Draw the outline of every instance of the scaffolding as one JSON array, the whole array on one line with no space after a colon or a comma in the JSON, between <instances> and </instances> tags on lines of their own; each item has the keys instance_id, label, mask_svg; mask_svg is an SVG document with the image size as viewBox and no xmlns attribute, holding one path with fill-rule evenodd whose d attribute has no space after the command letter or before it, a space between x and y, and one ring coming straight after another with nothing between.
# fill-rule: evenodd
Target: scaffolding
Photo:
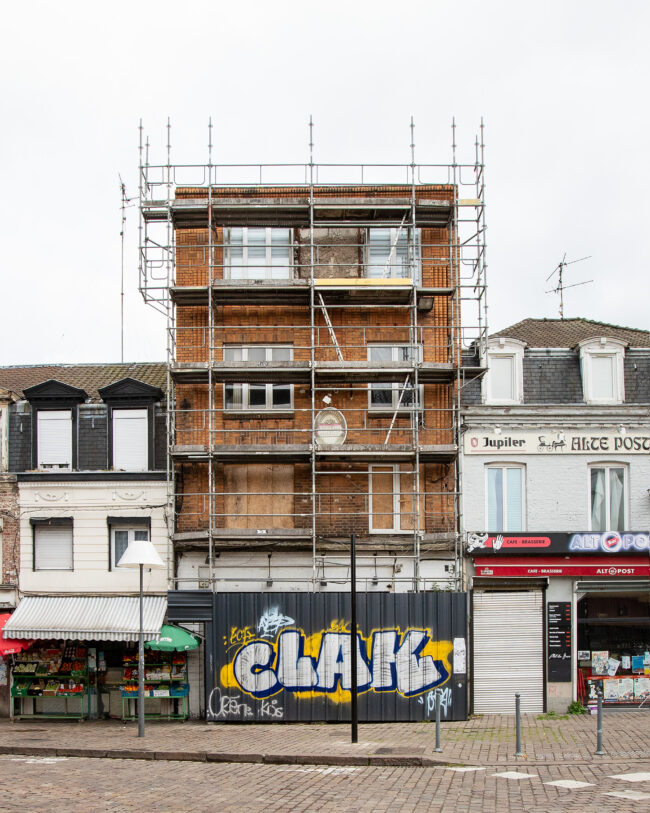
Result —
<instances>
[{"instance_id":1,"label":"scaffolding","mask_svg":"<svg viewBox=\"0 0 650 813\"><path fill-rule=\"evenodd\" d=\"M308 582L307 589L319 589L330 579L342 584L349 533L357 533L360 556L367 559L369 587L379 583L378 568L391 569L389 588L402 578L409 590L462 588L460 417L462 388L481 375L487 336L484 144L482 121L470 163L457 161L456 125L452 122L452 161L447 164L416 164L413 121L408 164L321 164L313 159L313 124L309 123L309 161L304 164L220 164L213 162L212 123L208 124L208 159L206 164L172 164L171 125L167 122L166 161L150 162L150 145L140 124L139 211L139 286L144 299L167 318L168 390L167 422L170 541L176 551L206 552L200 586L226 590L229 578L216 560L222 551L257 551L268 556L267 586ZM277 550L310 552L311 577L274 574L270 561ZM446 556L454 562L446 576L433 579L421 570L424 560ZM397 559L411 563L405 576L397 577ZM189 586L170 569L171 585ZM258 583L260 578L239 575L236 581Z\"/></svg>"}]
</instances>

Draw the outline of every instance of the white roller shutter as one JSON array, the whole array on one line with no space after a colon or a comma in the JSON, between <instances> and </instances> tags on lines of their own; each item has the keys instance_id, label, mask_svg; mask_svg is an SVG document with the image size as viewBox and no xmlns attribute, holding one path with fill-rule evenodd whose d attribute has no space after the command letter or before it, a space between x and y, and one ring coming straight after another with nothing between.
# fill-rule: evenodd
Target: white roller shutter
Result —
<instances>
[{"instance_id":1,"label":"white roller shutter","mask_svg":"<svg viewBox=\"0 0 650 813\"><path fill-rule=\"evenodd\" d=\"M148 469L148 428L147 409L114 409L112 413L113 429L113 468L117 470L132 471L144 471Z\"/></svg>"},{"instance_id":2,"label":"white roller shutter","mask_svg":"<svg viewBox=\"0 0 650 813\"><path fill-rule=\"evenodd\" d=\"M38 468L57 469L70 469L72 464L72 414L70 410L58 410L46 411L38 410L37 415L37 434Z\"/></svg>"},{"instance_id":3,"label":"white roller shutter","mask_svg":"<svg viewBox=\"0 0 650 813\"><path fill-rule=\"evenodd\" d=\"M515 713L515 693L521 693L521 712L542 712L544 691L543 668L544 649L543 632L543 595L541 590L513 592L473 592L473 674L474 712L478 714L495 713Z\"/></svg>"},{"instance_id":4,"label":"white roller shutter","mask_svg":"<svg viewBox=\"0 0 650 813\"><path fill-rule=\"evenodd\" d=\"M71 570L73 566L73 560L72 525L61 525L53 526L39 525L34 528L34 564L35 570Z\"/></svg>"}]
</instances>

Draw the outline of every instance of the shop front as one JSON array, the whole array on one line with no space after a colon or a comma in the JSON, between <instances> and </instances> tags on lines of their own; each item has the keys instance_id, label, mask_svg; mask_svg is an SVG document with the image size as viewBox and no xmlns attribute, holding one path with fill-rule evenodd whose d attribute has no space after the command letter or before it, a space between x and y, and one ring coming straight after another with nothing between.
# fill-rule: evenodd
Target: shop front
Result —
<instances>
[{"instance_id":1,"label":"shop front","mask_svg":"<svg viewBox=\"0 0 650 813\"><path fill-rule=\"evenodd\" d=\"M563 713L574 699L587 704L602 692L606 707L650 709L650 535L645 532L588 532L580 533L470 534L467 549L473 560L473 683L474 712L512 711L514 691L490 690L499 672L523 662L526 678L513 678L523 699L533 698L532 711L551 710ZM523 596L533 607L521 624ZM493 609L487 634L485 603ZM486 653L491 657L488 671Z\"/></svg>"},{"instance_id":2,"label":"shop front","mask_svg":"<svg viewBox=\"0 0 650 813\"><path fill-rule=\"evenodd\" d=\"M24 598L4 627L3 636L6 642L28 638L28 647L11 655L10 668L11 700L10 712L13 718L32 718L36 717L84 719L109 717L126 720L135 719L138 681L139 598L129 596L97 597L79 596L33 596ZM190 636L192 642L172 640L173 633L163 625L167 604L165 596L145 596L143 604L143 629L147 645L145 649L145 710L147 716L168 719L185 719L188 715L188 678L187 651L198 646L198 640Z\"/></svg>"}]
</instances>

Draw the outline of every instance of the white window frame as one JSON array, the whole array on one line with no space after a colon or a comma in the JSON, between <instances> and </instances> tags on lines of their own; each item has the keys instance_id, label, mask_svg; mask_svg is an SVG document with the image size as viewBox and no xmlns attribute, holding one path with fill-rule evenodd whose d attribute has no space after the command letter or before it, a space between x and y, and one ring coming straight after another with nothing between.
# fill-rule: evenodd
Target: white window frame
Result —
<instances>
[{"instance_id":1,"label":"white window frame","mask_svg":"<svg viewBox=\"0 0 650 813\"><path fill-rule=\"evenodd\" d=\"M116 556L115 542L116 544L115 536L116 532L128 532L128 537L127 546L136 539L136 533L145 533L146 537L145 541L150 541L150 528L146 525L134 525L127 523L110 524L110 556L111 570L115 570L119 561Z\"/></svg>"},{"instance_id":2,"label":"white window frame","mask_svg":"<svg viewBox=\"0 0 650 813\"><path fill-rule=\"evenodd\" d=\"M33 549L33 571L74 571L74 531L72 523L51 526L44 523L38 523L33 525L32 529ZM69 532L69 566L67 562L63 565L59 566L43 567L38 565L38 531L44 532L47 531L52 532L55 528L67 531Z\"/></svg>"},{"instance_id":3,"label":"white window frame","mask_svg":"<svg viewBox=\"0 0 650 813\"><path fill-rule=\"evenodd\" d=\"M265 406L250 405L250 391L251 383L229 382L223 385L223 404L225 412L285 412L294 410L294 389L292 384L282 384L266 383L260 386L265 386ZM290 361L293 361L293 346L287 344L249 345L237 343L224 345L224 360L228 349L242 350L242 361L248 361L248 351L252 348L265 350L266 358L265 364L271 367L273 363L272 354L273 349L289 349ZM289 387L289 404L273 406L273 390L275 386ZM229 386L241 388L241 406L227 406L227 394L225 389Z\"/></svg>"},{"instance_id":4,"label":"white window frame","mask_svg":"<svg viewBox=\"0 0 650 813\"><path fill-rule=\"evenodd\" d=\"M487 532L516 533L521 533L526 531L527 527L527 505L526 468L525 464L517 463L503 462L499 461L498 463L489 463L485 465L484 484L485 482L485 502L484 507L485 525ZM505 527L501 529L489 527L489 470L502 469L504 473L503 479L502 515L504 518L504 525L507 525L507 479L505 472L510 469L520 470L521 474L521 529L512 529Z\"/></svg>"},{"instance_id":5,"label":"white window frame","mask_svg":"<svg viewBox=\"0 0 650 813\"><path fill-rule=\"evenodd\" d=\"M67 408L47 410L37 408L35 417L36 423L37 467L39 470L62 471L71 471L73 459L73 413L71 408ZM60 420L65 420L66 424L69 429L69 437L65 440L69 450L68 455L70 460L52 461L49 462L43 459L41 424L41 420L58 420L52 416L61 415L65 412L68 417Z\"/></svg>"},{"instance_id":6,"label":"white window frame","mask_svg":"<svg viewBox=\"0 0 650 813\"><path fill-rule=\"evenodd\" d=\"M605 462L596 462L588 464L587 493L587 507L588 529L592 531L602 532L611 531L619 530L611 527L611 521L610 470L619 469L623 471L623 491L624 529L629 526L629 475L628 466L624 463L612 461ZM606 471L605 481L606 489L605 499L606 517L605 528L601 529L593 529L592 512L591 485L592 471L601 469Z\"/></svg>"},{"instance_id":7,"label":"white window frame","mask_svg":"<svg viewBox=\"0 0 650 813\"><path fill-rule=\"evenodd\" d=\"M415 284L419 284L421 275L421 229L415 228L415 240L409 244L409 234L413 229L409 226L405 225L401 227L386 227L368 228L366 234L364 273L366 278L379 279L410 279ZM390 249L385 259L385 263L381 274L371 275L370 268L380 267L377 262L371 262L371 242L373 234L389 229ZM400 263L397 248L406 245L407 255L410 253L414 256L408 256Z\"/></svg>"},{"instance_id":8,"label":"white window frame","mask_svg":"<svg viewBox=\"0 0 650 813\"><path fill-rule=\"evenodd\" d=\"M231 229L227 229L225 244L225 278L243 280L268 280L293 279L293 231L285 227L281 228L289 232L287 265L273 265L272 258L272 232L280 228L266 227L247 227L236 227L242 229L242 265L232 265L231 236ZM265 228L265 258L263 263L249 263L248 258L249 243L248 238L249 228ZM277 271L283 270L282 276L274 275L273 271Z\"/></svg>"},{"instance_id":9,"label":"white window frame","mask_svg":"<svg viewBox=\"0 0 650 813\"><path fill-rule=\"evenodd\" d=\"M399 362L399 350L403 348L413 348L415 357L413 364L417 364L422 357L422 345L412 345L407 342L398 342L394 343L386 342L374 342L367 345L367 357L369 365L373 364L371 357L373 348L391 348L391 362ZM368 383L368 410L375 413L380 412L394 412L398 407L401 392L405 389L403 381L399 382L390 382L391 390L391 404L373 404L372 399L372 394L375 383ZM424 399L424 388L420 384L416 405L401 402L398 412L422 411ZM406 391L415 394L415 389L410 383ZM404 367L404 378L410 368ZM387 386L380 389L387 390Z\"/></svg>"},{"instance_id":10,"label":"white window frame","mask_svg":"<svg viewBox=\"0 0 650 813\"><path fill-rule=\"evenodd\" d=\"M523 403L523 363L525 343L518 340L502 337L487 340L487 372L482 379L482 388L483 402L487 404L518 404ZM512 359L513 365L513 376L512 387L514 398L507 398L493 393L490 372L490 362L491 358L505 358Z\"/></svg>"},{"instance_id":11,"label":"white window frame","mask_svg":"<svg viewBox=\"0 0 650 813\"><path fill-rule=\"evenodd\" d=\"M626 343L617 339L602 337L598 338L585 340L579 343L579 349L584 401L588 404L596 404L603 405L623 403L625 399L624 380L624 356ZM593 367L593 360L600 357L611 358L613 368L612 397L606 397L598 396L594 391L595 385Z\"/></svg>"},{"instance_id":12,"label":"white window frame","mask_svg":"<svg viewBox=\"0 0 650 813\"><path fill-rule=\"evenodd\" d=\"M115 470L132 471L149 471L149 410L147 407L116 407L111 409L112 431L112 467ZM116 413L119 421L123 414L128 412L133 413L135 412L144 413L144 465L135 468L131 467L124 469L118 468L119 460L116 461Z\"/></svg>"},{"instance_id":13,"label":"white window frame","mask_svg":"<svg viewBox=\"0 0 650 813\"><path fill-rule=\"evenodd\" d=\"M401 476L411 472L401 470L400 464L373 464L368 466L369 483L368 487L369 501L369 532L373 534L390 534L401 533L410 534L414 533L413 528L402 529L401 519L402 515L401 508ZM392 528L375 528L373 524L374 511L373 500L373 473L382 474L388 474L392 469L393 515ZM417 499L417 511L421 509L419 495Z\"/></svg>"}]
</instances>

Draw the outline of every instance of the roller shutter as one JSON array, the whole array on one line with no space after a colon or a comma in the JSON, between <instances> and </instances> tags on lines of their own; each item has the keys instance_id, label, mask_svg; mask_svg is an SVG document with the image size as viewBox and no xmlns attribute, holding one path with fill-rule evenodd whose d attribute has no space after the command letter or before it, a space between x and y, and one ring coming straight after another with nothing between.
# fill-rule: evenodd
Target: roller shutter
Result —
<instances>
[{"instance_id":1,"label":"roller shutter","mask_svg":"<svg viewBox=\"0 0 650 813\"><path fill-rule=\"evenodd\" d=\"M516 692L521 693L521 712L543 712L544 683L543 664L544 652L543 629L543 595L541 590L512 592L473 592L473 681L474 713L514 713Z\"/></svg>"}]
</instances>

